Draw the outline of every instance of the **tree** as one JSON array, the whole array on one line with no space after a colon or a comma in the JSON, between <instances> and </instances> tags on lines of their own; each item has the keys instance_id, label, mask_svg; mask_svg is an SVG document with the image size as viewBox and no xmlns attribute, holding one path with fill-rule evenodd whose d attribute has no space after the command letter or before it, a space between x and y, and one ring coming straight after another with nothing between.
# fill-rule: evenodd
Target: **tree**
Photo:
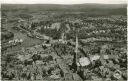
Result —
<instances>
[{"instance_id":1,"label":"tree","mask_svg":"<svg viewBox=\"0 0 128 81\"><path fill-rule=\"evenodd\" d=\"M33 16L28 14L19 14L19 17L23 19L25 19L29 21Z\"/></svg>"}]
</instances>

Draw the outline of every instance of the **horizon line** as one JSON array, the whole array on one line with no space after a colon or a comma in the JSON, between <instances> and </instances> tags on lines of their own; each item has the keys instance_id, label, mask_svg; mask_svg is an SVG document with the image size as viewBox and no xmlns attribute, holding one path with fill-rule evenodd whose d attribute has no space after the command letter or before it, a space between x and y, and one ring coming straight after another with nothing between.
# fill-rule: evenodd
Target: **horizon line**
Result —
<instances>
[{"instance_id":1,"label":"horizon line","mask_svg":"<svg viewBox=\"0 0 128 81\"><path fill-rule=\"evenodd\" d=\"M29 5L34 4L42 4L55 5L73 5L86 4L126 4L127 6L127 3L72 3L68 4L58 3L0 3L3 4L31 4Z\"/></svg>"}]
</instances>

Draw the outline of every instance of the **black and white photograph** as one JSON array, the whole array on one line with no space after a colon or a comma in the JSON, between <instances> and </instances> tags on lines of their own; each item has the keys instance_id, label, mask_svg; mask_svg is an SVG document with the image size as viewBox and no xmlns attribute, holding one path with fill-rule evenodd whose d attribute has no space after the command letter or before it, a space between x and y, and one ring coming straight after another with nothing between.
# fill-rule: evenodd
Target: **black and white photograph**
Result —
<instances>
[{"instance_id":1,"label":"black and white photograph","mask_svg":"<svg viewBox=\"0 0 128 81\"><path fill-rule=\"evenodd\" d=\"M1 53L0 55L1 59L0 65L1 63L1 81L127 81L127 0L2 0L1 7L1 17L0 15L1 21L1 41L0 45Z\"/></svg>"}]
</instances>

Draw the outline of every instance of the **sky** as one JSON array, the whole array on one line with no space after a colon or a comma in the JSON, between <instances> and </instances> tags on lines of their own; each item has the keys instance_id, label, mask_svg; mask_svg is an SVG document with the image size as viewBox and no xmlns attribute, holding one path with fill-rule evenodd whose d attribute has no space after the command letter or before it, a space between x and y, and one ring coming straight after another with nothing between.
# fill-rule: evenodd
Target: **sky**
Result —
<instances>
[{"instance_id":1,"label":"sky","mask_svg":"<svg viewBox=\"0 0 128 81\"><path fill-rule=\"evenodd\" d=\"M6 3L15 4L76 4L89 3L100 3L103 4L101 3L106 4L118 4L125 3L128 1L126 0L2 0L2 3Z\"/></svg>"}]
</instances>

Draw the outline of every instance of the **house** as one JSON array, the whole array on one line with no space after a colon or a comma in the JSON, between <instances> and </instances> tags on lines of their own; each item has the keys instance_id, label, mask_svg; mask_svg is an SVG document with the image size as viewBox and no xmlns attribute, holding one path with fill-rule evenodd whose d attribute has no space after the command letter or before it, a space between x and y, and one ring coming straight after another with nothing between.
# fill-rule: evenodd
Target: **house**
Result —
<instances>
[{"instance_id":1,"label":"house","mask_svg":"<svg viewBox=\"0 0 128 81\"><path fill-rule=\"evenodd\" d=\"M58 23L53 23L50 28L53 29L57 29L57 32L59 30L61 23L56 22Z\"/></svg>"}]
</instances>

